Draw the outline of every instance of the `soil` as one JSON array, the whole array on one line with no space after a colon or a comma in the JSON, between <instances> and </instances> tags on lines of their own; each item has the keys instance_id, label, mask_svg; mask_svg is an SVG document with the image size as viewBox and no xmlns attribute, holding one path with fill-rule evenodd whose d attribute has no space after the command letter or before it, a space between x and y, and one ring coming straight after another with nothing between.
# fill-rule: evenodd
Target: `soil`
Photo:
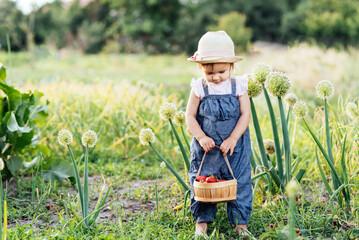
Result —
<instances>
[{"instance_id":1,"label":"soil","mask_svg":"<svg viewBox=\"0 0 359 240\"><path fill-rule=\"evenodd\" d=\"M115 188L113 186L106 202L107 204L100 213L96 221L98 223L111 221L112 222L118 221L119 214L121 214L121 218L124 223L131 215L138 212L152 212L156 208L154 200L135 197L135 192L140 189L145 191L151 186L155 186L155 180L135 180L126 182L123 186ZM20 226L31 224L33 220L33 213L30 209L35 209L37 204L37 197L35 202L31 204L31 195L25 197L30 201L21 202L18 198L18 193L16 179L10 182L8 189L8 198L21 203L16 205L18 210L26 209L29 213L23 213L23 217L19 218L15 220L10 218L8 224L9 229L17 225ZM48 227L60 224L58 212L65 208L58 203L58 199L54 199L50 197L44 202L48 211L45 213L51 216L50 220L47 219L43 220L41 216L35 216L34 225L38 228ZM95 208L101 188L101 176L89 176L90 201L89 206L90 212ZM163 188L168 186L172 183L159 179L158 182L158 189ZM72 196L76 196L77 190L70 185L65 194L69 193ZM25 178L24 181L31 181L31 178ZM66 218L66 212L64 211L62 216ZM104 194L104 197L109 184L107 184ZM28 208L30 203L33 207ZM119 209L121 209L121 213L119 213Z\"/></svg>"}]
</instances>

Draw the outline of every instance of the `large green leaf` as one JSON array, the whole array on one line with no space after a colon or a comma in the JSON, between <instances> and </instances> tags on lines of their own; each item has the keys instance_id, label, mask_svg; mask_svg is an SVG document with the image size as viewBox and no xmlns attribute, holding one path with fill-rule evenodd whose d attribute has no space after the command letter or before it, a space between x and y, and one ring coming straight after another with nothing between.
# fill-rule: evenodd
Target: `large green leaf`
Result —
<instances>
[{"instance_id":1,"label":"large green leaf","mask_svg":"<svg viewBox=\"0 0 359 240\"><path fill-rule=\"evenodd\" d=\"M30 168L36 165L39 161L40 157L35 157L32 161L28 162L24 161L23 164L25 168Z\"/></svg>"},{"instance_id":2,"label":"large green leaf","mask_svg":"<svg viewBox=\"0 0 359 240\"><path fill-rule=\"evenodd\" d=\"M9 170L14 177L20 169L22 165L23 160L21 159L23 158L17 157L12 157L6 161L6 165Z\"/></svg>"},{"instance_id":3,"label":"large green leaf","mask_svg":"<svg viewBox=\"0 0 359 240\"><path fill-rule=\"evenodd\" d=\"M73 177L74 175L73 168L70 162L62 160L63 159L48 159L45 164L43 170L44 175L45 179L50 180L48 181L53 181L55 180L60 182L64 180L66 178Z\"/></svg>"},{"instance_id":4,"label":"large green leaf","mask_svg":"<svg viewBox=\"0 0 359 240\"><path fill-rule=\"evenodd\" d=\"M13 111L17 109L17 108L21 103L21 93L12 86L9 86L1 82L0 83L0 89L7 95L9 104L10 111Z\"/></svg>"},{"instance_id":5,"label":"large green leaf","mask_svg":"<svg viewBox=\"0 0 359 240\"><path fill-rule=\"evenodd\" d=\"M48 105L46 104L42 105L38 105L32 106L29 107L30 113L29 120L32 121L36 122L37 124L41 124L46 122L48 115L47 111L48 109Z\"/></svg>"},{"instance_id":6,"label":"large green leaf","mask_svg":"<svg viewBox=\"0 0 359 240\"><path fill-rule=\"evenodd\" d=\"M16 119L14 112L11 112L11 115L7 123L7 127L10 132L13 132L18 131L19 136L22 136L23 133L29 133L32 129L32 128L28 126L20 127Z\"/></svg>"},{"instance_id":7,"label":"large green leaf","mask_svg":"<svg viewBox=\"0 0 359 240\"><path fill-rule=\"evenodd\" d=\"M15 147L16 152L17 151L21 151L26 147L31 144L32 144L33 140L34 132L36 131L32 130L28 133L25 133L21 135L23 136L18 136L17 139Z\"/></svg>"},{"instance_id":8,"label":"large green leaf","mask_svg":"<svg viewBox=\"0 0 359 240\"><path fill-rule=\"evenodd\" d=\"M6 77L6 70L4 66L2 66L1 62L0 65L0 81L1 83L5 83Z\"/></svg>"}]
</instances>

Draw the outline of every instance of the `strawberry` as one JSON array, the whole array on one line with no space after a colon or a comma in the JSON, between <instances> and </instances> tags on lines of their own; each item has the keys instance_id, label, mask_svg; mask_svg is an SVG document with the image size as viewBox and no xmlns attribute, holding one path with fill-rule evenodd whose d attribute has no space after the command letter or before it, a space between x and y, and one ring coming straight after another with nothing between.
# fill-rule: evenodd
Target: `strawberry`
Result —
<instances>
[{"instance_id":1,"label":"strawberry","mask_svg":"<svg viewBox=\"0 0 359 240\"><path fill-rule=\"evenodd\" d=\"M206 181L207 176L205 175L200 175L202 176L198 176L196 179L196 181L203 183Z\"/></svg>"},{"instance_id":2,"label":"strawberry","mask_svg":"<svg viewBox=\"0 0 359 240\"><path fill-rule=\"evenodd\" d=\"M217 181L219 182L223 182L228 180L222 179L220 180Z\"/></svg>"},{"instance_id":3,"label":"strawberry","mask_svg":"<svg viewBox=\"0 0 359 240\"><path fill-rule=\"evenodd\" d=\"M214 176L213 175L209 175L206 179L206 181L205 179L206 183L212 183L217 182L217 178Z\"/></svg>"}]
</instances>

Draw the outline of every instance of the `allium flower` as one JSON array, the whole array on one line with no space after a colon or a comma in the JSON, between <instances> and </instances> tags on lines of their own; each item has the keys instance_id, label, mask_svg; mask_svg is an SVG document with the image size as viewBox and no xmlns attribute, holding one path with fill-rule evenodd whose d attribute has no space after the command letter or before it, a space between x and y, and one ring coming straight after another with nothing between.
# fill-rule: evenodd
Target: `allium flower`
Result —
<instances>
[{"instance_id":1,"label":"allium flower","mask_svg":"<svg viewBox=\"0 0 359 240\"><path fill-rule=\"evenodd\" d=\"M316 89L317 95L321 98L329 98L333 95L334 89L334 88L331 82L327 80L322 80L317 84Z\"/></svg>"},{"instance_id":2,"label":"allium flower","mask_svg":"<svg viewBox=\"0 0 359 240\"><path fill-rule=\"evenodd\" d=\"M160 165L161 168L165 168L166 167L166 163L163 161Z\"/></svg>"},{"instance_id":3,"label":"allium flower","mask_svg":"<svg viewBox=\"0 0 359 240\"><path fill-rule=\"evenodd\" d=\"M177 112L175 116L174 121L178 126L183 126L185 123L186 119L186 115L184 111L181 111Z\"/></svg>"},{"instance_id":4,"label":"allium flower","mask_svg":"<svg viewBox=\"0 0 359 240\"><path fill-rule=\"evenodd\" d=\"M297 96L293 93L288 93L290 94L286 95L285 100L288 105L292 107L294 106L294 105L298 100Z\"/></svg>"},{"instance_id":5,"label":"allium flower","mask_svg":"<svg viewBox=\"0 0 359 240\"><path fill-rule=\"evenodd\" d=\"M153 143L155 140L155 136L151 129L147 128L148 129L143 129L141 130L139 135L140 143L143 145L149 145L149 143Z\"/></svg>"},{"instance_id":6,"label":"allium flower","mask_svg":"<svg viewBox=\"0 0 359 240\"><path fill-rule=\"evenodd\" d=\"M259 63L255 65L254 66L252 72L253 78L257 81L262 84L266 81L268 75L272 70L271 66L268 65L263 63Z\"/></svg>"},{"instance_id":7,"label":"allium flower","mask_svg":"<svg viewBox=\"0 0 359 240\"><path fill-rule=\"evenodd\" d=\"M93 148L95 145L97 141L97 136L95 132L91 130L89 130L85 132L82 136L82 144L86 147Z\"/></svg>"},{"instance_id":8,"label":"allium flower","mask_svg":"<svg viewBox=\"0 0 359 240\"><path fill-rule=\"evenodd\" d=\"M266 153L269 155L271 155L275 153L275 148L274 141L270 139L267 139L263 141Z\"/></svg>"},{"instance_id":9,"label":"allium flower","mask_svg":"<svg viewBox=\"0 0 359 240\"><path fill-rule=\"evenodd\" d=\"M1 172L4 168L4 162L2 158L0 158L0 170ZM1 69L1 65L0 67ZM1 63L0 62L0 64L1 64Z\"/></svg>"},{"instance_id":10,"label":"allium flower","mask_svg":"<svg viewBox=\"0 0 359 240\"><path fill-rule=\"evenodd\" d=\"M61 145L66 146L71 144L73 140L73 136L72 136L71 132L70 132L67 130L61 130L58 134L58 141Z\"/></svg>"},{"instance_id":11,"label":"allium flower","mask_svg":"<svg viewBox=\"0 0 359 240\"><path fill-rule=\"evenodd\" d=\"M296 180L292 180L287 184L285 189L287 194L290 198L294 198L296 196L300 189L300 185Z\"/></svg>"},{"instance_id":12,"label":"allium flower","mask_svg":"<svg viewBox=\"0 0 359 240\"><path fill-rule=\"evenodd\" d=\"M163 104L160 108L159 112L160 116L163 120L167 120L172 119L175 115L177 110L175 105L172 103L166 102L168 103Z\"/></svg>"},{"instance_id":13,"label":"allium flower","mask_svg":"<svg viewBox=\"0 0 359 240\"><path fill-rule=\"evenodd\" d=\"M308 108L304 101L299 101L295 103L293 107L293 110L292 110L294 114L297 118L303 118L307 115L308 111Z\"/></svg>"},{"instance_id":14,"label":"allium flower","mask_svg":"<svg viewBox=\"0 0 359 240\"><path fill-rule=\"evenodd\" d=\"M285 95L288 91L291 86L291 83L288 77L284 73L280 72L270 72L272 73L268 74L267 79L265 83L266 89L274 96L281 97Z\"/></svg>"},{"instance_id":15,"label":"allium flower","mask_svg":"<svg viewBox=\"0 0 359 240\"><path fill-rule=\"evenodd\" d=\"M247 92L249 97L252 98L256 97L260 95L262 90L262 87L260 83L254 79L252 75L247 76L249 77L248 86Z\"/></svg>"},{"instance_id":16,"label":"allium flower","mask_svg":"<svg viewBox=\"0 0 359 240\"><path fill-rule=\"evenodd\" d=\"M355 119L358 115L358 109L356 104L352 102L348 102L346 106L346 112L349 117L353 119Z\"/></svg>"}]
</instances>

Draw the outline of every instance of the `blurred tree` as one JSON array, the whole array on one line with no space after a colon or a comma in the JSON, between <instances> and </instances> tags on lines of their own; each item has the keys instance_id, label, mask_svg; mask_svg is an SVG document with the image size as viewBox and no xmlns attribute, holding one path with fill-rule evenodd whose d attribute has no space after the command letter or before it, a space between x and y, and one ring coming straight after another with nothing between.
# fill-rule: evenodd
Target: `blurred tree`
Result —
<instances>
[{"instance_id":1,"label":"blurred tree","mask_svg":"<svg viewBox=\"0 0 359 240\"><path fill-rule=\"evenodd\" d=\"M178 18L181 7L179 0L103 0L103 2L110 3L113 10L111 14L117 18L114 28L118 30L120 34L120 38L126 39L125 45L129 41L137 41L145 47L146 51L154 53L171 51L173 40L174 32L176 28Z\"/></svg>"},{"instance_id":2,"label":"blurred tree","mask_svg":"<svg viewBox=\"0 0 359 240\"><path fill-rule=\"evenodd\" d=\"M26 48L26 36L28 17L24 16L22 12L16 8L16 2L8 0L1 0L0 3L0 49L7 49L7 36L9 37L11 49L13 51L17 51Z\"/></svg>"},{"instance_id":3,"label":"blurred tree","mask_svg":"<svg viewBox=\"0 0 359 240\"><path fill-rule=\"evenodd\" d=\"M246 17L244 14L240 14L237 12L233 12L223 15L221 15L218 19L218 24L216 25L210 26L209 25L208 30L213 31L224 30L232 39L236 47L240 52L242 51L246 51L249 46L250 40L252 36L252 30L249 28L245 27Z\"/></svg>"},{"instance_id":4,"label":"blurred tree","mask_svg":"<svg viewBox=\"0 0 359 240\"><path fill-rule=\"evenodd\" d=\"M302 37L299 39L310 40L312 39L330 46L333 45L358 45L359 29L359 0L343 0L339 1L333 0L307 0L299 4L294 12L287 13L283 18L282 27L283 39L286 41L298 40L298 36Z\"/></svg>"},{"instance_id":5,"label":"blurred tree","mask_svg":"<svg viewBox=\"0 0 359 240\"><path fill-rule=\"evenodd\" d=\"M176 40L179 46L188 54L192 54L197 49L197 43L201 36L205 33L208 26L216 24L216 20L219 16L227 14L234 11L244 14L246 17L246 26L252 29L252 40L260 40L277 41L281 40L281 34L280 29L282 16L287 10L289 5L294 7L301 0L268 0L264 1L260 0L253 0L249 1L245 0L224 0L220 1L214 0L183 0L183 9L181 9L181 14L176 33Z\"/></svg>"},{"instance_id":6,"label":"blurred tree","mask_svg":"<svg viewBox=\"0 0 359 240\"><path fill-rule=\"evenodd\" d=\"M213 6L207 4L203 4L203 0L199 3L191 1L187 1L184 6L180 10L180 18L179 18L176 30L174 33L174 42L177 49L181 52L185 52L189 55L192 55L197 49L198 41L202 35L206 32L206 28L210 25L216 24L216 20L213 13Z\"/></svg>"},{"instance_id":7,"label":"blurred tree","mask_svg":"<svg viewBox=\"0 0 359 240\"><path fill-rule=\"evenodd\" d=\"M264 1L260 0L253 0L249 1L245 0L234 0L232 4L232 10L234 10L245 14L247 17L246 27L247 26L253 29L253 40L257 40L278 41L281 39L281 34L280 29L282 16L286 13L290 1L292 5L294 1L286 0L268 0Z\"/></svg>"},{"instance_id":8,"label":"blurred tree","mask_svg":"<svg viewBox=\"0 0 359 240\"><path fill-rule=\"evenodd\" d=\"M30 13L29 15L30 19L34 18L33 28L35 41L36 44L42 44L46 43L49 44L54 45L58 48L63 48L66 44L64 36L68 30L69 23L67 15L65 10L59 0L45 5L38 10Z\"/></svg>"}]
</instances>

